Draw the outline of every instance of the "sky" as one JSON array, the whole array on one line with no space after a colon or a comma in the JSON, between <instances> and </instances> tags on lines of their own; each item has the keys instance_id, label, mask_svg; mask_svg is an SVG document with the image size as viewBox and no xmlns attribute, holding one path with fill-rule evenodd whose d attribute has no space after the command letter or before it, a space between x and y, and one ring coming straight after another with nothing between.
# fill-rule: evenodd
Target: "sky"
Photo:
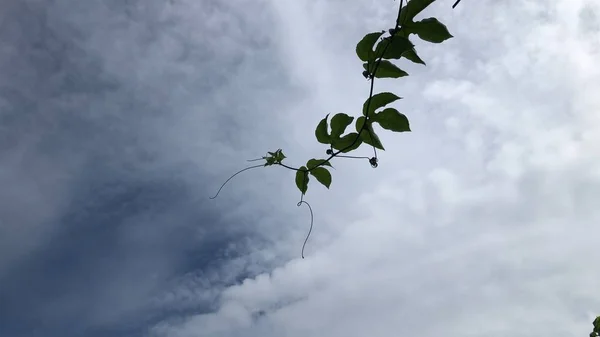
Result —
<instances>
[{"instance_id":1,"label":"sky","mask_svg":"<svg viewBox=\"0 0 600 337\"><path fill-rule=\"evenodd\" d=\"M412 38L427 66L399 62L411 76L395 80L376 80L375 92L391 91L404 98L392 105L409 117L413 133L378 132L387 151L378 151L379 167L373 170L366 160L335 159L331 189L312 183L305 198L314 210L314 227L302 260L300 251L311 221L308 208L295 206L300 197L292 171L274 167L247 171L235 177L214 200L209 199L229 176L268 151L283 148L288 165L301 166L310 158L324 157L326 149L314 139L314 128L327 113L358 115L370 88L354 50L362 35L392 27L399 1L283 0L4 0L0 9L0 299L0 337L157 337L452 336L588 336L593 318L600 313L600 277L598 241L600 234L600 80L600 2L596 0L464 0L453 10L453 1L438 0L417 18L437 17L455 37L439 45ZM363 145L355 153L369 157L373 150Z\"/></svg>"}]
</instances>

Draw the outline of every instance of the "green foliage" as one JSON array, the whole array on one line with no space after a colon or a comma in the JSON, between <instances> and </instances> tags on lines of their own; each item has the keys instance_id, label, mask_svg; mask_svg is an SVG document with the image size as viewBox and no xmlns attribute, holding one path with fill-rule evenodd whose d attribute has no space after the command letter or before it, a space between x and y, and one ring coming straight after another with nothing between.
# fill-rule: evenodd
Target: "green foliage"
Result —
<instances>
[{"instance_id":1,"label":"green foliage","mask_svg":"<svg viewBox=\"0 0 600 337\"><path fill-rule=\"evenodd\" d=\"M385 32L383 31L377 32L366 34L357 45L356 48L356 53L360 60L367 62L368 61L374 60L376 56L374 54L373 47L377 41L381 36Z\"/></svg>"},{"instance_id":2,"label":"green foliage","mask_svg":"<svg viewBox=\"0 0 600 337\"><path fill-rule=\"evenodd\" d=\"M402 10L398 21L402 23L407 24L413 21L414 17L424 10L427 7L431 4L437 0L410 0L407 4Z\"/></svg>"},{"instance_id":3,"label":"green foliage","mask_svg":"<svg viewBox=\"0 0 600 337\"><path fill-rule=\"evenodd\" d=\"M421 64L426 65L426 63L420 58L416 52L417 51L413 48L412 50L409 50L403 53L402 57L404 57L412 62Z\"/></svg>"},{"instance_id":4,"label":"green foliage","mask_svg":"<svg viewBox=\"0 0 600 337\"><path fill-rule=\"evenodd\" d=\"M331 137L329 133L328 132L328 126L327 121L329 114L327 116L320 121L315 131L315 135L318 142L324 144L330 144L331 142Z\"/></svg>"},{"instance_id":5,"label":"green foliage","mask_svg":"<svg viewBox=\"0 0 600 337\"><path fill-rule=\"evenodd\" d=\"M262 159L265 159L266 163L265 162L264 166L270 166L276 164L281 164L282 162L286 157L283 153L281 149L279 149L274 152L268 152L268 156L263 157Z\"/></svg>"},{"instance_id":6,"label":"green foliage","mask_svg":"<svg viewBox=\"0 0 600 337\"><path fill-rule=\"evenodd\" d=\"M331 146L327 153L330 157L326 159L311 159L296 172L296 184L304 196L308 187L308 176L311 175L329 189L331 182L331 174L324 166L331 167L330 160L339 154L351 152L358 148L364 143L380 150L384 150L383 144L373 128L373 123L377 123L382 129L397 132L411 132L410 123L407 117L394 108L385 106L402 98L392 92L373 93L371 88L371 93L363 105L362 115L357 118L355 124L356 132L350 132L344 135L348 126L354 121L354 117L344 113L337 113L329 120L329 114L319 122L315 130L317 142ZM366 34L356 45L356 54L363 63L363 76L372 82L378 78L402 78L409 74L390 61L405 59L418 64L426 64L417 53L415 46L409 39L409 34L415 34L422 40L435 43L440 43L452 37L445 25L434 18L427 18L416 22L414 18L436 0L410 0L401 9L397 18L395 27L389 30L389 35L384 37L385 31L374 32ZM267 165L281 164L277 157L273 156L267 159ZM377 167L377 159L374 157L369 160L373 167Z\"/></svg>"},{"instance_id":7,"label":"green foliage","mask_svg":"<svg viewBox=\"0 0 600 337\"><path fill-rule=\"evenodd\" d=\"M397 78L401 77L408 76L408 73L400 69L395 65L389 61L383 59L378 66L372 65L374 66L369 66L367 62L363 64L364 69L372 76L379 78Z\"/></svg>"},{"instance_id":8,"label":"green foliage","mask_svg":"<svg viewBox=\"0 0 600 337\"><path fill-rule=\"evenodd\" d=\"M440 43L444 41L453 37L449 32L446 26L440 22L435 18L429 18L416 22L412 23L406 26L406 30L419 36L422 40L434 43Z\"/></svg>"},{"instance_id":9,"label":"green foliage","mask_svg":"<svg viewBox=\"0 0 600 337\"><path fill-rule=\"evenodd\" d=\"M363 105L363 116L372 116L375 111L376 110L398 100L402 98L390 92L384 92L377 94L373 95L371 98L366 100ZM367 110L368 107L368 112Z\"/></svg>"},{"instance_id":10,"label":"green foliage","mask_svg":"<svg viewBox=\"0 0 600 337\"><path fill-rule=\"evenodd\" d=\"M376 148L381 150L385 150L379 138L374 131L371 124L371 120L367 120L367 118L361 115L357 120L355 127L358 132L364 128L364 132L360 132L360 136L363 142Z\"/></svg>"},{"instance_id":11,"label":"green foliage","mask_svg":"<svg viewBox=\"0 0 600 337\"><path fill-rule=\"evenodd\" d=\"M330 172L325 168L323 167L314 167L310 172L310 174L314 176L319 182L329 189L332 179Z\"/></svg>"},{"instance_id":12,"label":"green foliage","mask_svg":"<svg viewBox=\"0 0 600 337\"><path fill-rule=\"evenodd\" d=\"M411 131L408 118L403 114L399 113L396 109L392 108L387 108L382 111L374 115L373 120L378 123L382 128L396 132L407 132Z\"/></svg>"},{"instance_id":13,"label":"green foliage","mask_svg":"<svg viewBox=\"0 0 600 337\"><path fill-rule=\"evenodd\" d=\"M385 59L399 59L408 51L413 50L414 46L408 38L400 36L395 36L394 39L387 37L381 40L378 44L376 48L375 53L378 57Z\"/></svg>"},{"instance_id":14,"label":"green foliage","mask_svg":"<svg viewBox=\"0 0 600 337\"><path fill-rule=\"evenodd\" d=\"M435 43L440 43L452 37L446 26L434 18L426 18L415 22L415 17L420 14L436 0L400 0L400 10L392 28L367 34L357 43L355 51L364 68L362 75L370 81L371 87L369 94L363 105L362 116L354 117L344 113L338 113L329 118L329 113L319 122L315 130L315 136L318 142L328 146L326 152L329 157L324 159L313 158L307 161L306 166L295 168L282 164L286 157L280 148L260 159L266 160L264 166L278 165L296 171L295 182L302 195L306 194L311 176L324 186L330 188L332 180L331 172L325 167L332 167L330 160L357 149L364 143L372 147L376 155L368 160L373 168L378 166L376 151L385 149L373 127L376 123L384 130L395 132L411 132L410 123L406 116L388 105L401 99L401 97L391 92L374 93L374 80L379 79L395 79L410 75L400 68L398 64L392 62L402 62L402 58L414 63L426 64L417 53L415 45L409 38L411 34L415 34L422 40ZM356 132L347 132L347 127L355 121ZM366 158L363 156L344 156L348 158Z\"/></svg>"},{"instance_id":15,"label":"green foliage","mask_svg":"<svg viewBox=\"0 0 600 337\"><path fill-rule=\"evenodd\" d=\"M335 139L339 138L343 134L345 130L352 122L355 118L343 113L338 113L332 117L331 122L331 139Z\"/></svg>"},{"instance_id":16,"label":"green foliage","mask_svg":"<svg viewBox=\"0 0 600 337\"><path fill-rule=\"evenodd\" d=\"M359 133L352 132L338 139L333 140L331 144L332 148L345 153L352 151L359 147L363 141L359 137Z\"/></svg>"},{"instance_id":17,"label":"green foliage","mask_svg":"<svg viewBox=\"0 0 600 337\"><path fill-rule=\"evenodd\" d=\"M310 159L307 163L307 165L306 165L309 170L315 167L324 165L327 166L332 167L331 163L325 159Z\"/></svg>"},{"instance_id":18,"label":"green foliage","mask_svg":"<svg viewBox=\"0 0 600 337\"><path fill-rule=\"evenodd\" d=\"M296 185L301 192L302 194L306 194L308 188L309 178L308 173L308 169L304 166L302 166L296 171L295 180Z\"/></svg>"}]
</instances>

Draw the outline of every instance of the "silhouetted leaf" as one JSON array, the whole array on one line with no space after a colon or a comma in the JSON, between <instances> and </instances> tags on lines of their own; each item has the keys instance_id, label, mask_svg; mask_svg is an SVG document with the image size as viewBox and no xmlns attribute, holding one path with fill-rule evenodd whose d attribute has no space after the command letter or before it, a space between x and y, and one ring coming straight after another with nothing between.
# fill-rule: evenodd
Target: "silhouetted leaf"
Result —
<instances>
[{"instance_id":1,"label":"silhouetted leaf","mask_svg":"<svg viewBox=\"0 0 600 337\"><path fill-rule=\"evenodd\" d=\"M270 166L274 164L276 161L274 157L263 157L266 161L267 162L263 165L266 167L266 166Z\"/></svg>"},{"instance_id":2,"label":"silhouetted leaf","mask_svg":"<svg viewBox=\"0 0 600 337\"><path fill-rule=\"evenodd\" d=\"M435 1L436 0L411 0L402 8L400 18L400 23L403 24L408 23L413 21L414 17Z\"/></svg>"},{"instance_id":3,"label":"silhouetted leaf","mask_svg":"<svg viewBox=\"0 0 600 337\"><path fill-rule=\"evenodd\" d=\"M332 117L331 122L331 139L336 139L340 137L344 132L347 126L351 124L354 118L354 117L348 115L344 113L338 113Z\"/></svg>"},{"instance_id":4,"label":"silhouetted leaf","mask_svg":"<svg viewBox=\"0 0 600 337\"><path fill-rule=\"evenodd\" d=\"M318 142L324 144L330 144L331 142L331 137L328 132L328 126L327 121L329 114L326 117L321 120L317 127L315 131L315 135L317 139Z\"/></svg>"},{"instance_id":5,"label":"silhouetted leaf","mask_svg":"<svg viewBox=\"0 0 600 337\"><path fill-rule=\"evenodd\" d=\"M374 76L377 78L397 78L401 77L408 76L408 73L400 69L389 61L385 60L381 60L378 66L373 66L372 69L376 69ZM368 64L364 62L363 67L372 74L374 73L368 69Z\"/></svg>"},{"instance_id":6,"label":"silhouetted leaf","mask_svg":"<svg viewBox=\"0 0 600 337\"><path fill-rule=\"evenodd\" d=\"M310 169L319 165L323 166L327 166L331 167L333 166L329 162L324 159L310 159L307 163L307 168Z\"/></svg>"},{"instance_id":7,"label":"silhouetted leaf","mask_svg":"<svg viewBox=\"0 0 600 337\"><path fill-rule=\"evenodd\" d=\"M440 22L435 18L428 18L417 22L412 23L406 26L407 30L412 33L416 34L423 40L434 43L440 43L444 41L453 37L449 32L445 25Z\"/></svg>"},{"instance_id":8,"label":"silhouetted leaf","mask_svg":"<svg viewBox=\"0 0 600 337\"><path fill-rule=\"evenodd\" d=\"M280 148L279 150L277 150L275 154L275 158L278 163L281 163L286 157Z\"/></svg>"},{"instance_id":9,"label":"silhouetted leaf","mask_svg":"<svg viewBox=\"0 0 600 337\"><path fill-rule=\"evenodd\" d=\"M308 187L309 177L307 167L303 166L299 168L299 169L296 173L295 181L296 185L301 192L302 194L306 194Z\"/></svg>"},{"instance_id":10,"label":"silhouetted leaf","mask_svg":"<svg viewBox=\"0 0 600 337\"><path fill-rule=\"evenodd\" d=\"M358 133L353 132L333 141L331 145L335 149L340 151L351 145L353 145L351 147L343 151L345 153L349 152L357 148L361 145L362 141L359 137L358 139Z\"/></svg>"},{"instance_id":11,"label":"silhouetted leaf","mask_svg":"<svg viewBox=\"0 0 600 337\"><path fill-rule=\"evenodd\" d=\"M378 57L382 56L383 59L400 59L405 52L412 49L414 46L407 38L400 36L394 36L394 38L387 37L379 42L376 48L375 55ZM382 52L385 50L385 53Z\"/></svg>"},{"instance_id":12,"label":"silhouetted leaf","mask_svg":"<svg viewBox=\"0 0 600 337\"><path fill-rule=\"evenodd\" d=\"M360 136L364 143L368 144L382 150L385 150L379 138L375 133L371 125L369 123L360 134ZM357 119L355 126L358 133L362 129L366 119L363 115Z\"/></svg>"},{"instance_id":13,"label":"silhouetted leaf","mask_svg":"<svg viewBox=\"0 0 600 337\"><path fill-rule=\"evenodd\" d=\"M412 49L405 52L402 56L403 57L415 63L426 65L426 63L419 57L414 48L412 48Z\"/></svg>"},{"instance_id":14,"label":"silhouetted leaf","mask_svg":"<svg viewBox=\"0 0 600 337\"><path fill-rule=\"evenodd\" d=\"M356 52L359 59L366 62L374 59L373 47L377 41L383 33L383 32L377 32L366 34L356 46Z\"/></svg>"},{"instance_id":15,"label":"silhouetted leaf","mask_svg":"<svg viewBox=\"0 0 600 337\"><path fill-rule=\"evenodd\" d=\"M378 123L382 128L396 132L407 132L411 131L408 119L404 114L399 113L396 109L392 108L387 108L382 111L374 115L373 120Z\"/></svg>"},{"instance_id":16,"label":"silhouetted leaf","mask_svg":"<svg viewBox=\"0 0 600 337\"><path fill-rule=\"evenodd\" d=\"M366 100L363 105L363 115L365 116L369 115L370 116L378 109L387 105L401 98L401 97L389 92L382 92L384 93L379 93L372 96L369 104L369 99ZM367 112L367 104L370 110Z\"/></svg>"},{"instance_id":17,"label":"silhouetted leaf","mask_svg":"<svg viewBox=\"0 0 600 337\"><path fill-rule=\"evenodd\" d=\"M332 179L331 175L329 171L323 167L317 167L310 171L310 174L314 176L319 182L329 189Z\"/></svg>"}]
</instances>

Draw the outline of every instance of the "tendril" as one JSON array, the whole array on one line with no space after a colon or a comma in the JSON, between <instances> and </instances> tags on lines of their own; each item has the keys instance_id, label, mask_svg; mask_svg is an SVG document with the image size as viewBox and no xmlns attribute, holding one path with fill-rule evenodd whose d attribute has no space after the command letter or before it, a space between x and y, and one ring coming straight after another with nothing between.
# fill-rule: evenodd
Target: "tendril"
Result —
<instances>
[{"instance_id":1,"label":"tendril","mask_svg":"<svg viewBox=\"0 0 600 337\"><path fill-rule=\"evenodd\" d=\"M302 200L296 204L299 208L302 204L306 204L308 206L310 213L311 217L311 221L309 230L306 237L302 247L301 256L303 260L304 258L304 250L307 242L311 234L313 228L313 224L314 218L312 209L309 203L303 200Z\"/></svg>"},{"instance_id":2,"label":"tendril","mask_svg":"<svg viewBox=\"0 0 600 337\"><path fill-rule=\"evenodd\" d=\"M256 165L245 168L239 171L234 174L223 183L217 192L213 197L209 197L209 199L215 199L219 194L223 187L233 178L237 175L243 172L254 168L262 167L265 165L259 164L261 165Z\"/></svg>"}]
</instances>

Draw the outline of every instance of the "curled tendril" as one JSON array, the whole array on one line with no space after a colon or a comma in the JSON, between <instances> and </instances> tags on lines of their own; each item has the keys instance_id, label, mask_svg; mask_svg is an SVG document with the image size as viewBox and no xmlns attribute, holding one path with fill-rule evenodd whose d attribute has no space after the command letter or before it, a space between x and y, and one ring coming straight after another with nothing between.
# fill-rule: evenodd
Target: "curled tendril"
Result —
<instances>
[{"instance_id":1,"label":"curled tendril","mask_svg":"<svg viewBox=\"0 0 600 337\"><path fill-rule=\"evenodd\" d=\"M309 230L306 237L302 247L301 256L303 260L304 258L304 250L307 242L310 236L312 231L314 218L312 209L309 203L303 200L301 200L301 201L297 203L297 207L299 207L303 204L305 204L308 206L310 213L311 217L311 221Z\"/></svg>"},{"instance_id":2,"label":"curled tendril","mask_svg":"<svg viewBox=\"0 0 600 337\"><path fill-rule=\"evenodd\" d=\"M326 152L327 155L332 155L333 154L333 150L331 149L327 149Z\"/></svg>"},{"instance_id":3,"label":"curled tendril","mask_svg":"<svg viewBox=\"0 0 600 337\"><path fill-rule=\"evenodd\" d=\"M262 164L258 164L260 165L256 165L245 168L239 171L234 174L223 183L217 192L213 197L209 197L209 199L215 199L219 194L223 187L233 178L237 175L245 171L255 168L261 167L265 166Z\"/></svg>"},{"instance_id":4,"label":"curled tendril","mask_svg":"<svg viewBox=\"0 0 600 337\"><path fill-rule=\"evenodd\" d=\"M369 163L371 164L372 168L377 168L378 166L378 159L375 157L373 157L369 159Z\"/></svg>"}]
</instances>

